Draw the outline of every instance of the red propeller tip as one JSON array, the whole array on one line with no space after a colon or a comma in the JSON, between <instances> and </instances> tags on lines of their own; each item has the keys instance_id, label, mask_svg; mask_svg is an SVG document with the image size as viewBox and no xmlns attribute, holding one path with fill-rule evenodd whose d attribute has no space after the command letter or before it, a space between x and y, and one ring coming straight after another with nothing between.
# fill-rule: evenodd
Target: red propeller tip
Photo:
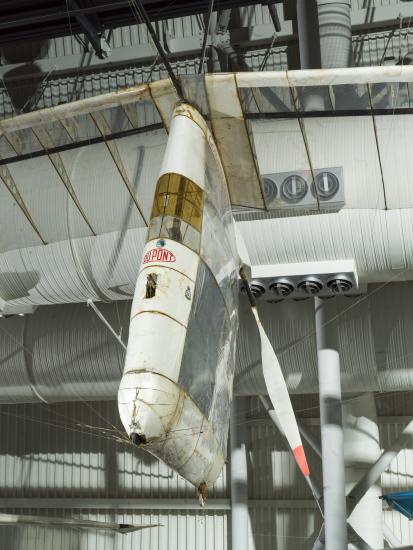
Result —
<instances>
[{"instance_id":1,"label":"red propeller tip","mask_svg":"<svg viewBox=\"0 0 413 550\"><path fill-rule=\"evenodd\" d=\"M293 449L293 453L296 461L303 475L306 477L310 475L310 473L303 446L301 445Z\"/></svg>"}]
</instances>

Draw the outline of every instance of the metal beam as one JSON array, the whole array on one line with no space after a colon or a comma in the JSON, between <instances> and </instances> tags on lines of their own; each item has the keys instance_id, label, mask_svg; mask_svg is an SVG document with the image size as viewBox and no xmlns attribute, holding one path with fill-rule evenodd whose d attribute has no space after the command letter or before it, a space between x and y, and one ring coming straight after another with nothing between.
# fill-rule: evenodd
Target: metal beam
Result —
<instances>
[{"instance_id":1,"label":"metal beam","mask_svg":"<svg viewBox=\"0 0 413 550\"><path fill-rule=\"evenodd\" d=\"M354 10L351 10L351 23L353 32L369 31L378 30L386 28L391 28L395 26L399 27L399 15L402 19L406 19L406 24L408 24L408 20L413 17L413 4L405 2L386 6L382 6L371 8L371 7Z\"/></svg>"},{"instance_id":2,"label":"metal beam","mask_svg":"<svg viewBox=\"0 0 413 550\"><path fill-rule=\"evenodd\" d=\"M101 69L105 68L110 69L117 65L129 66L131 62L138 63L148 61L153 58L153 50L146 42L127 47L115 48L111 51L110 60L94 57L88 66L82 66L82 60L83 54L64 56L58 58L42 59L36 59L36 66L46 75L56 64L56 72L65 73L78 73L85 70ZM407 22L413 15L413 5L406 3L389 6L375 7L373 16L369 18L368 9L351 10L352 33L356 32L394 27L400 12ZM231 42L238 47L252 49L262 46L268 46L274 36L274 28L272 23L235 28L230 31ZM184 55L199 54L202 46L199 34L182 38L167 38L169 53L169 58ZM284 20L281 16L280 21L281 28L276 37L275 44L284 44L297 38L293 28L293 22L289 20ZM1 65L0 70L1 75L25 65L19 64ZM71 11L72 15L92 13L96 11L94 7ZM129 1L119 1L119 3L112 3L99 9L101 10L112 8L119 5L130 6ZM0 22L0 29L10 27L8 22ZM53 14L46 13L41 16L47 19L53 18ZM65 10L61 17L68 18ZM30 76L26 73L23 78Z\"/></svg>"},{"instance_id":3,"label":"metal beam","mask_svg":"<svg viewBox=\"0 0 413 550\"><path fill-rule=\"evenodd\" d=\"M66 144L59 146L52 147L49 149L43 149L6 158L0 160L0 166L10 164L21 161L44 156L69 150L106 142L113 140L140 134L164 129L164 125L161 123L156 123L151 125L139 128L135 128L102 136L99 136Z\"/></svg>"},{"instance_id":4,"label":"metal beam","mask_svg":"<svg viewBox=\"0 0 413 550\"><path fill-rule=\"evenodd\" d=\"M199 503L197 498L190 499L178 498L68 498L31 497L24 498L2 497L0 501L0 509L64 509L133 510L199 510ZM316 505L313 499L257 499L248 501L248 508L268 507L282 509L316 509ZM231 511L231 500L227 498L212 498L207 500L204 510L216 510Z\"/></svg>"},{"instance_id":5,"label":"metal beam","mask_svg":"<svg viewBox=\"0 0 413 550\"><path fill-rule=\"evenodd\" d=\"M77 0L68 0L68 3L73 7L73 11L77 11L75 16L85 35L89 40L94 49L96 54L99 58L103 59L109 56L111 51L109 45L108 45L104 36L104 29L100 23L98 15L95 13L86 14L79 11L81 9Z\"/></svg>"},{"instance_id":6,"label":"metal beam","mask_svg":"<svg viewBox=\"0 0 413 550\"><path fill-rule=\"evenodd\" d=\"M107 320L94 303L92 299L88 299L86 303L89 308L90 306L97 316L103 323L106 327L109 330L126 352L127 348L121 337L121 334L118 335Z\"/></svg>"},{"instance_id":7,"label":"metal beam","mask_svg":"<svg viewBox=\"0 0 413 550\"><path fill-rule=\"evenodd\" d=\"M184 99L183 91L180 83L177 79L175 74L171 66L168 58L160 42L151 22L143 5L141 0L131 0L131 2L136 8L149 33L158 53L162 60L170 78L180 99Z\"/></svg>"},{"instance_id":8,"label":"metal beam","mask_svg":"<svg viewBox=\"0 0 413 550\"><path fill-rule=\"evenodd\" d=\"M201 50L199 65L198 70L198 74L201 74L203 71L203 67L205 56L206 50L208 43L208 37L210 29L211 22L214 3L214 0L210 0L206 23L205 27L203 40Z\"/></svg>"},{"instance_id":9,"label":"metal beam","mask_svg":"<svg viewBox=\"0 0 413 550\"><path fill-rule=\"evenodd\" d=\"M373 549L354 529L348 522L347 525L347 529L348 541L355 549L360 550L373 550Z\"/></svg>"},{"instance_id":10,"label":"metal beam","mask_svg":"<svg viewBox=\"0 0 413 550\"><path fill-rule=\"evenodd\" d=\"M352 547L358 550L373 550L373 548L361 538L359 534L355 531L353 527L347 522L346 524L348 540ZM325 526L324 523L313 545L312 550L323 550L325 547ZM314 531L309 539L310 540L314 540Z\"/></svg>"},{"instance_id":11,"label":"metal beam","mask_svg":"<svg viewBox=\"0 0 413 550\"><path fill-rule=\"evenodd\" d=\"M379 458L346 496L350 507L354 508L368 490L380 477L390 465L392 461L397 455L401 449L407 445L411 440L413 433L413 419L406 426L400 435L392 444L388 449L385 449Z\"/></svg>"},{"instance_id":12,"label":"metal beam","mask_svg":"<svg viewBox=\"0 0 413 550\"><path fill-rule=\"evenodd\" d=\"M395 548L403 546L401 542L398 538L393 532L391 528L383 521L383 534L384 538L391 548Z\"/></svg>"}]
</instances>

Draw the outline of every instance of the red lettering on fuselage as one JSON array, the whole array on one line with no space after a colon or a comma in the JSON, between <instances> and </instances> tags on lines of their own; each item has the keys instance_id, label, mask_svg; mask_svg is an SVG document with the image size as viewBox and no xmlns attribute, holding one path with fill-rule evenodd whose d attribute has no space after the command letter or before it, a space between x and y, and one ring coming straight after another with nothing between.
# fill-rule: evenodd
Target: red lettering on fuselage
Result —
<instances>
[{"instance_id":1,"label":"red lettering on fuselage","mask_svg":"<svg viewBox=\"0 0 413 550\"><path fill-rule=\"evenodd\" d=\"M171 263L176 261L175 255L170 251L166 249L162 248L155 248L157 249L152 249L147 252L144 257L143 262L144 264L154 262L164 262Z\"/></svg>"}]
</instances>

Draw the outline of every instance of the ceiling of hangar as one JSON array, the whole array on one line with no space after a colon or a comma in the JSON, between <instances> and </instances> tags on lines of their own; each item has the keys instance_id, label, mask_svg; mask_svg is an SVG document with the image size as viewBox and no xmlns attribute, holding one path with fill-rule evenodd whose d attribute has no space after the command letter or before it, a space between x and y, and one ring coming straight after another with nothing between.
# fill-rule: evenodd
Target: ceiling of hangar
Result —
<instances>
[{"instance_id":1,"label":"ceiling of hangar","mask_svg":"<svg viewBox=\"0 0 413 550\"><path fill-rule=\"evenodd\" d=\"M3 0L0 11L0 46L15 43L20 41L39 40L83 32L82 26L79 21L79 17L89 17L96 26L104 30L119 27L137 22L130 0L95 0L92 5L80 1L48 0L43 0L34 4L29 0ZM156 21L176 17L183 17L194 14L204 13L208 12L209 0L177 0L173 2L166 0L143 0L142 2L151 20ZM257 0L220 0L219 5L220 9L225 9L261 3Z\"/></svg>"}]
</instances>

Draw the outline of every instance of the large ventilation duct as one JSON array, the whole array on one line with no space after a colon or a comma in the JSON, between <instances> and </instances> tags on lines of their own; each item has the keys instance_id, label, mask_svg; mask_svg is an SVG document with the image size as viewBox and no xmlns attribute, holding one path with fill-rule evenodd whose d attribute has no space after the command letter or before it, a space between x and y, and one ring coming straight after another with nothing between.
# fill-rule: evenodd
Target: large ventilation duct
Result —
<instances>
[{"instance_id":1,"label":"large ventilation duct","mask_svg":"<svg viewBox=\"0 0 413 550\"><path fill-rule=\"evenodd\" d=\"M309 262L354 258L360 283L371 283L392 280L408 280L412 278L413 256L405 251L413 250L413 232L400 230L413 225L413 209L393 210L349 210L335 214L245 221L237 224L244 240L253 265L267 264ZM147 231L146 228L128 229L124 234L117 232L17 250L0 254L0 298L12 305L36 306L67 303L84 302L89 298L102 301L132 299Z\"/></svg>"},{"instance_id":2,"label":"large ventilation duct","mask_svg":"<svg viewBox=\"0 0 413 550\"><path fill-rule=\"evenodd\" d=\"M351 11L351 4L350 0L317 0L318 12L318 21L320 41L321 57L321 65L323 69L347 67L351 66L352 56Z\"/></svg>"},{"instance_id":3,"label":"large ventilation duct","mask_svg":"<svg viewBox=\"0 0 413 550\"><path fill-rule=\"evenodd\" d=\"M92 311L82 304L61 306L41 307L32 315L0 319L0 402L71 401L87 399L116 399L124 361L124 350ZM342 375L342 392L407 390L413 387L413 342L411 337L413 290L413 283L393 283L385 286L377 285L369 287L369 295L358 298L337 297L339 346ZM277 304L259 303L260 316L279 358L290 393L318 393L313 299L300 302L286 300ZM236 371L234 390L235 395L254 395L266 393L260 362L260 352L257 329L246 302L241 301ZM131 301L114 304L99 304L100 309L117 332L123 327L122 335L126 343Z\"/></svg>"}]
</instances>

